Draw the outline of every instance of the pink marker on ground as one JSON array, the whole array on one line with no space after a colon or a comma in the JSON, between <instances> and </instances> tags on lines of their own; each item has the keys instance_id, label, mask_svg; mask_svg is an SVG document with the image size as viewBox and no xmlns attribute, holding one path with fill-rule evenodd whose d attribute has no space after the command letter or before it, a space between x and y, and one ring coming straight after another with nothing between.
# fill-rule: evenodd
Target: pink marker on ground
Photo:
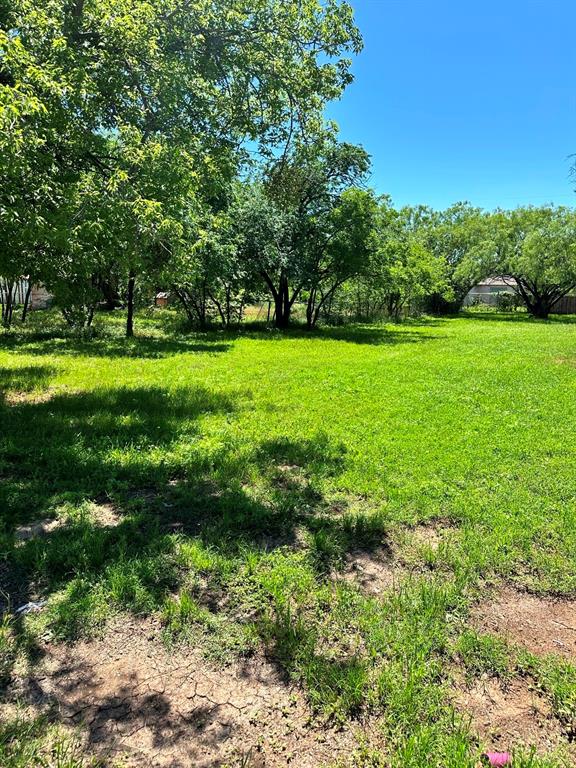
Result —
<instances>
[{"instance_id":1,"label":"pink marker on ground","mask_svg":"<svg viewBox=\"0 0 576 768\"><path fill-rule=\"evenodd\" d=\"M510 753L506 752L487 752L482 756L483 760L486 764L494 767L511 765L512 758Z\"/></svg>"}]
</instances>

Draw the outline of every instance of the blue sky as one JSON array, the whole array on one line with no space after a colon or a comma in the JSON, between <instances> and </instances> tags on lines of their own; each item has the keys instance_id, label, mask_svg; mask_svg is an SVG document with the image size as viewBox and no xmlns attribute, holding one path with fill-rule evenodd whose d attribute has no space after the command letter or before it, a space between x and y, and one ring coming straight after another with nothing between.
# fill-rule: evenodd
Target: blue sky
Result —
<instances>
[{"instance_id":1,"label":"blue sky","mask_svg":"<svg viewBox=\"0 0 576 768\"><path fill-rule=\"evenodd\" d=\"M380 192L388 192L398 205L424 203L440 208L461 199L486 208L547 203L576 205L576 181L570 180L571 154L576 152L576 0L486 0L351 0L366 47L353 63L354 81L340 101L330 106L326 114L341 126L341 139L363 144L373 157L372 185Z\"/></svg>"}]
</instances>

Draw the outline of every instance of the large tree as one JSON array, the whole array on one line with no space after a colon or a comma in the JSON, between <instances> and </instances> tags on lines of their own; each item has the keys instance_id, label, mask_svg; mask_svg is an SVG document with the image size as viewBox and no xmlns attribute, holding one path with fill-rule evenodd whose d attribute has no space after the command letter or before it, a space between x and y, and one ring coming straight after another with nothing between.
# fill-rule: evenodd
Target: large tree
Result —
<instances>
[{"instance_id":1,"label":"large tree","mask_svg":"<svg viewBox=\"0 0 576 768\"><path fill-rule=\"evenodd\" d=\"M250 206L251 214L267 218L269 222L251 223L259 239L266 233L269 238L268 247L252 247L245 252L263 279L274 302L276 327L284 328L289 324L293 303L307 290L307 320L310 328L316 323L320 309L344 280L356 273L365 256L371 224L370 220L373 197L359 189L352 195L352 190L364 181L369 168L369 157L363 148L337 140L335 127L317 127L312 134L297 141L290 152L272 160L265 170L258 195Z\"/></svg>"},{"instance_id":2,"label":"large tree","mask_svg":"<svg viewBox=\"0 0 576 768\"><path fill-rule=\"evenodd\" d=\"M304 285L302 266L294 256L293 245L294 217L268 195L261 182L251 182L239 186L233 206L233 214L238 240L238 256L247 274L258 277L273 300L275 309L274 317L276 326L282 329L288 325L292 308Z\"/></svg>"},{"instance_id":3,"label":"large tree","mask_svg":"<svg viewBox=\"0 0 576 768\"><path fill-rule=\"evenodd\" d=\"M343 192L334 202L334 207L326 212L322 226L311 246L311 258L308 267L306 314L307 328L314 328L321 313L329 309L337 292L347 281L369 272L373 250L375 245L375 224L378 206L374 194L367 190L352 188Z\"/></svg>"},{"instance_id":4,"label":"large tree","mask_svg":"<svg viewBox=\"0 0 576 768\"><path fill-rule=\"evenodd\" d=\"M382 199L380 208L377 231L377 246L375 250L369 275L373 290L380 294L386 315L398 321L404 310L417 310L421 308L425 299L433 295L440 297L446 301L452 298L452 290L448 280L449 268L446 258L441 254L434 253L429 247L421 226L414 224L426 209L405 207L398 211L391 210L387 199Z\"/></svg>"},{"instance_id":5,"label":"large tree","mask_svg":"<svg viewBox=\"0 0 576 768\"><path fill-rule=\"evenodd\" d=\"M576 212L566 207L543 206L519 208L511 212L498 211L491 216L492 239L486 244L484 260L484 273L504 277L510 288L522 298L530 314L537 318L546 319L552 311L556 302L576 288Z\"/></svg>"},{"instance_id":6,"label":"large tree","mask_svg":"<svg viewBox=\"0 0 576 768\"><path fill-rule=\"evenodd\" d=\"M241 198L242 185L232 185L229 198L220 210L215 211L214 206L200 205L189 209L186 216L182 242L174 258L170 261L164 274L165 285L170 285L179 300L191 324L204 328L214 321L218 321L226 328L241 321L244 308L257 283L257 276L242 256L241 249L247 239L243 230Z\"/></svg>"},{"instance_id":7,"label":"large tree","mask_svg":"<svg viewBox=\"0 0 576 768\"><path fill-rule=\"evenodd\" d=\"M489 219L481 209L473 206L466 202L459 202L442 211L434 211L425 207L413 208L410 216L412 229L419 234L428 251L444 261L446 266L446 276L451 288L450 294L443 292L433 292L427 300L431 311L439 313L458 311L461 307L467 293L482 276L481 261L477 254L483 250L489 233Z\"/></svg>"}]
</instances>

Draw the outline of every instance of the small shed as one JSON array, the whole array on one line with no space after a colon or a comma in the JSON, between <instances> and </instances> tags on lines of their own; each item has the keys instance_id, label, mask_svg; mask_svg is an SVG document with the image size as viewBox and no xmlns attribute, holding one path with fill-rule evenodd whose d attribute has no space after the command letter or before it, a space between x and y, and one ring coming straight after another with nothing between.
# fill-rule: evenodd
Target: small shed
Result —
<instances>
[{"instance_id":1,"label":"small shed","mask_svg":"<svg viewBox=\"0 0 576 768\"><path fill-rule=\"evenodd\" d=\"M164 308L168 306L170 299L170 293L163 291L159 292L155 295L155 299L154 303L156 307Z\"/></svg>"}]
</instances>

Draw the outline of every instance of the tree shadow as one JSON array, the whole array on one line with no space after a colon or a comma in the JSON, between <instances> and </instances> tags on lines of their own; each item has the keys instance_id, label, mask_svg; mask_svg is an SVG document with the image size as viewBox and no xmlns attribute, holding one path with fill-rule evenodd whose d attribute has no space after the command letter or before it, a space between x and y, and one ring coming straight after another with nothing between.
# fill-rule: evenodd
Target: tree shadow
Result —
<instances>
[{"instance_id":1,"label":"tree shadow","mask_svg":"<svg viewBox=\"0 0 576 768\"><path fill-rule=\"evenodd\" d=\"M25 400L0 404L3 429L0 439L0 504L5 511L0 540L5 546L0 556L0 589L6 594L10 611L30 600L49 599L48 624L52 639L71 641L93 630L111 608L141 617L163 611L167 603L188 589L209 620L236 621L254 626L260 640L265 641L272 659L286 673L293 674L302 660L290 638L300 637L281 615L266 619L270 609L277 612L272 592L265 594L252 615L233 618L227 603L233 580L247 580L243 588L262 595L263 586L251 583L246 563L262 557L265 570L288 551L300 553L321 583L328 583L334 555L386 545L386 524L380 517L370 522L331 503L322 492L326 480L343 473L347 460L346 447L321 431L304 439L265 438L253 445L226 443L211 451L202 446L205 419L233 420L246 401L246 391L224 394L197 386L172 390L159 387L114 388L78 393L55 393L47 400ZM162 724L171 719L171 703L159 695L143 696L128 712L116 692L88 728L90 744L111 744L121 721L129 730L149 721L158 749L169 739L185 740L175 719L168 730ZM310 674L335 702L342 689L350 700L344 705L352 714L357 706L352 693L363 670L354 660L342 664L311 648L302 675ZM13 537L20 523L56 515L61 505L68 510L59 526L24 541ZM192 566L182 559L185 545L210 561ZM25 622L19 617L14 628L22 643L29 642ZM92 510L111 505L115 515L103 520ZM52 369L38 369L37 380L47 382ZM197 713L198 744L203 737L202 713ZM29 644L29 657L42 653L41 647ZM82 669L84 687L89 684L90 670ZM229 624L220 623L216 632L226 633ZM307 630L304 638L309 645L315 637Z\"/></svg>"},{"instance_id":2,"label":"tree shadow","mask_svg":"<svg viewBox=\"0 0 576 768\"><path fill-rule=\"evenodd\" d=\"M225 332L225 337L230 339L251 338L257 340L282 341L295 340L339 341L359 345L370 345L375 346L418 343L424 343L441 337L422 330L416 330L416 327L441 326L443 321L432 319L419 322L404 322L394 326L353 324L336 326L321 326L312 330L308 330L303 326L292 326L284 331L273 328L267 328L262 325L249 324L236 331Z\"/></svg>"},{"instance_id":3,"label":"tree shadow","mask_svg":"<svg viewBox=\"0 0 576 768\"><path fill-rule=\"evenodd\" d=\"M178 537L198 538L206 548L230 557L247 548L264 552L294 544L303 530L318 544L318 572L325 570L321 552L327 542L343 551L367 545L371 535L383 538L382 520L369 532L326 501L321 490L323 480L337 475L345 469L346 449L322 433L300 440L281 438L265 440L255 445L226 445L211 454L195 444L201 439L203 418L233 418L245 393L221 394L197 386L168 391L154 386L56 394L46 401L24 401L0 406L4 428L0 440L0 465L2 472L0 504L4 510L2 541L6 543L5 572L0 569L1 587L13 604L68 589L56 612L71 635L80 633L85 613L95 609L94 585L105 581L117 605L141 613L158 608L180 578L175 556ZM54 516L60 506L73 514L64 524L26 541L13 537L20 524ZM113 506L113 520L103 520L82 507L82 503Z\"/></svg>"},{"instance_id":4,"label":"tree shadow","mask_svg":"<svg viewBox=\"0 0 576 768\"><path fill-rule=\"evenodd\" d=\"M16 393L29 393L37 389L45 389L48 385L51 379L58 373L57 367L44 365L35 365L15 368L0 367L0 400L6 398L7 393L12 391Z\"/></svg>"},{"instance_id":5,"label":"tree shadow","mask_svg":"<svg viewBox=\"0 0 576 768\"><path fill-rule=\"evenodd\" d=\"M0 335L0 348L15 353L43 356L56 355L80 355L85 357L136 358L159 359L178 354L197 353L217 354L228 351L231 345L220 338L161 338L149 336L135 336L132 340L114 336L99 336L88 340L73 336L37 332L17 335L13 334Z\"/></svg>"},{"instance_id":6,"label":"tree shadow","mask_svg":"<svg viewBox=\"0 0 576 768\"><path fill-rule=\"evenodd\" d=\"M0 489L0 500L9 512L4 522L28 521L44 515L59 497L94 498L130 488L157 488L165 484L176 467L171 467L161 454L184 437L193 440L198 432L197 420L203 415L232 412L236 406L232 397L196 386L171 390L151 386L131 388L112 388L80 393L59 393L40 403L27 400L4 406L0 412L5 429L0 437L3 483Z\"/></svg>"},{"instance_id":7,"label":"tree shadow","mask_svg":"<svg viewBox=\"0 0 576 768\"><path fill-rule=\"evenodd\" d=\"M460 313L459 317L474 320L528 324L567 324L571 325L576 324L576 316L572 315L551 315L545 320L533 317L526 312L512 312L508 313L490 312L468 312L464 310Z\"/></svg>"}]
</instances>

